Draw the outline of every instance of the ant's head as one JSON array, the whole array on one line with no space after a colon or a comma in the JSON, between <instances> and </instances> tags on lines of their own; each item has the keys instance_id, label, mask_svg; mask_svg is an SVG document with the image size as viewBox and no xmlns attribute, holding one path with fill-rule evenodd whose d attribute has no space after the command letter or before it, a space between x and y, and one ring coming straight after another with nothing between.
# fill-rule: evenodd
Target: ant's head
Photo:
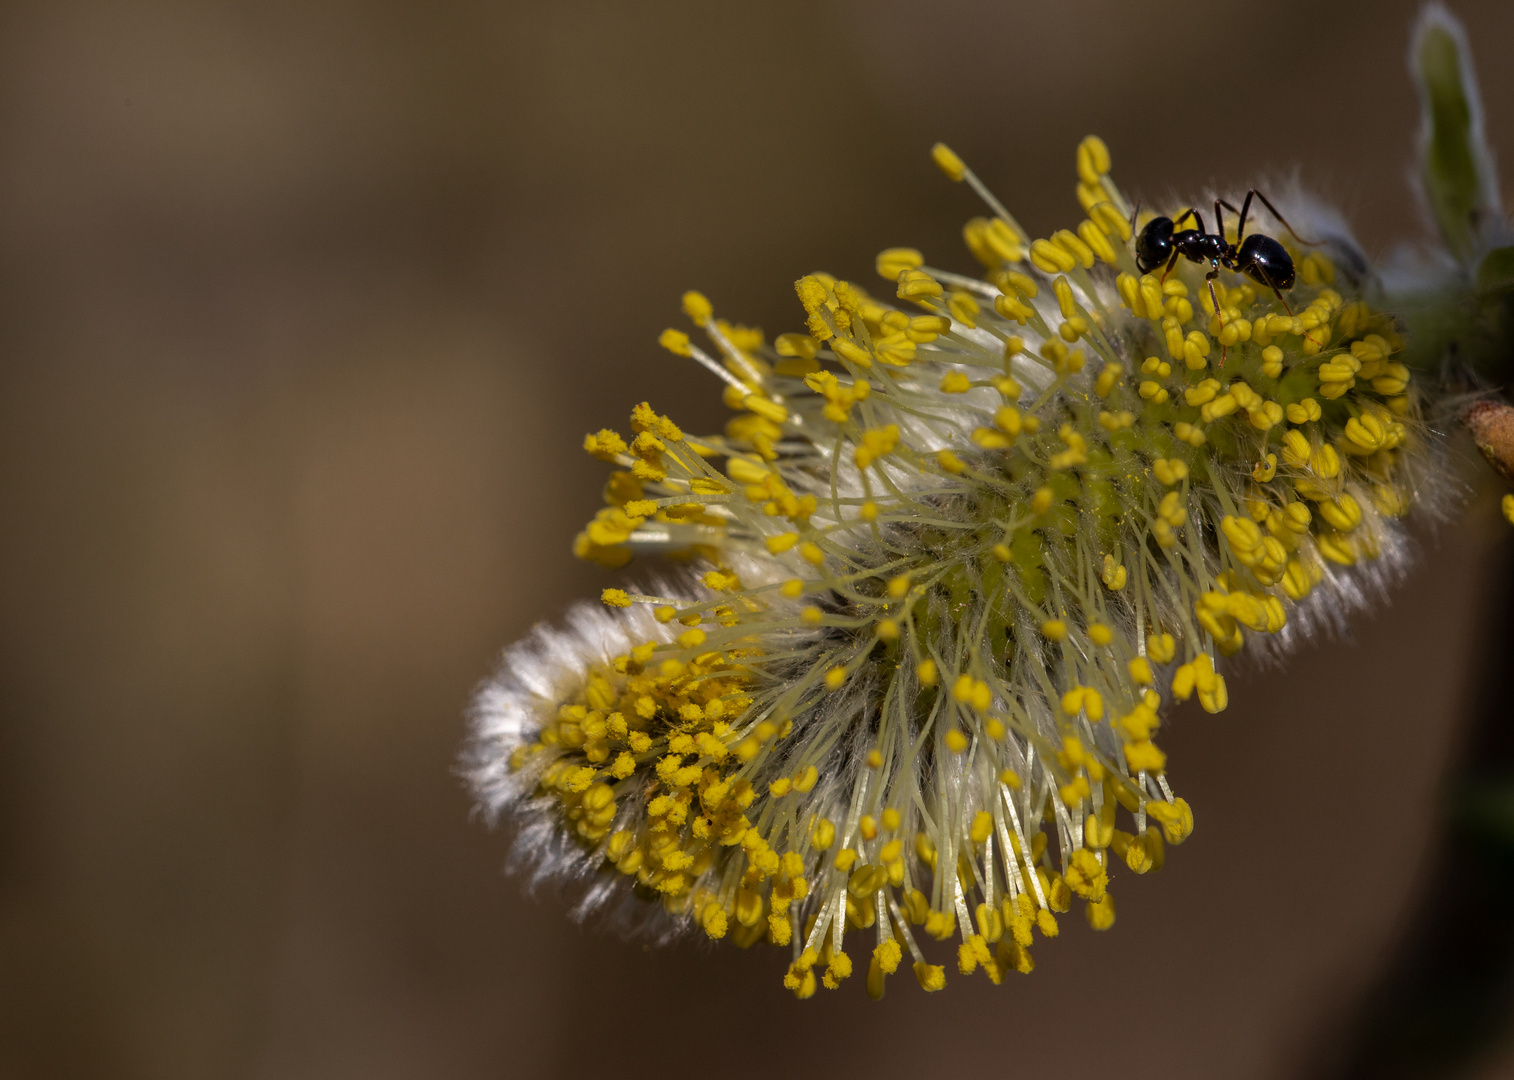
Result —
<instances>
[{"instance_id":1,"label":"ant's head","mask_svg":"<svg viewBox=\"0 0 1514 1080\"><path fill-rule=\"evenodd\" d=\"M1174 226L1172 219L1165 217L1157 217L1150 220L1142 229L1136 240L1135 247L1135 256L1137 265L1142 274L1150 273L1164 264L1171 256L1173 248L1172 241Z\"/></svg>"}]
</instances>

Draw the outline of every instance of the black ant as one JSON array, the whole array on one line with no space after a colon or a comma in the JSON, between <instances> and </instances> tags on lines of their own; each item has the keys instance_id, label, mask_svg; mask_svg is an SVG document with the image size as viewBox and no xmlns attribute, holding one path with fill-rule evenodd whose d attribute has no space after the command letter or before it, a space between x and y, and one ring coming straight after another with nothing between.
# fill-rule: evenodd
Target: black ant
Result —
<instances>
[{"instance_id":1,"label":"black ant","mask_svg":"<svg viewBox=\"0 0 1514 1080\"><path fill-rule=\"evenodd\" d=\"M1315 246L1300 237L1264 195L1252 188L1247 194L1240 210L1223 200L1215 200L1216 234L1206 233L1200 213L1191 207L1175 220L1164 217L1155 217L1143 227L1135 244L1136 263L1142 274L1151 273L1165 262L1163 281L1181 255L1197 263L1209 263L1211 268L1205 280L1217 313L1220 309L1213 283L1220 267L1243 273L1260 284L1272 289L1290 316L1292 312L1281 292L1291 288L1296 280L1293 259L1278 241L1262 233L1243 235L1252 197L1257 197L1300 244ZM1239 214L1237 241L1234 245L1225 240L1222 207ZM1174 230L1190 217L1194 219L1198 229Z\"/></svg>"}]
</instances>

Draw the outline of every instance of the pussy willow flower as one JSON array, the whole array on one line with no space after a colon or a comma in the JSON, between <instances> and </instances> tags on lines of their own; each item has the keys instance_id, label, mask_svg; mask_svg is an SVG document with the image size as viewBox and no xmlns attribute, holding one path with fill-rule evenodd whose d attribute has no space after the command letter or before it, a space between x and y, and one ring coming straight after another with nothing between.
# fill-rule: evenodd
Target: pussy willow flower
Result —
<instances>
[{"instance_id":1,"label":"pussy willow flower","mask_svg":"<svg viewBox=\"0 0 1514 1080\"><path fill-rule=\"evenodd\" d=\"M687 293L682 307L709 344L668 329L661 344L719 378L734 416L720 435L692 436L645 403L632 411L629 431L590 434L585 449L612 465L602 509L576 540L576 553L612 569L650 552L682 560L646 592L606 588L602 602L512 648L473 705L469 776L487 812L516 819L518 855L544 878L578 881L583 911L606 907L669 934L681 928L787 950L786 985L802 998L847 978L861 961L870 995L905 961L926 991L947 983L932 942L953 939L957 972L1031 972L1035 936L1051 938L1075 901L1096 930L1115 922L1114 879L1156 872L1195 826L1157 739L1170 707L1194 697L1211 714L1227 708L1225 657L1292 644L1361 602L1403 557L1403 524L1436 460L1393 316L1373 308L1369 265L1337 217L1298 195L1283 206L1309 247L1268 216L1251 220L1290 249L1299 278L1285 297L1227 270L1208 287L1202 267L1182 260L1166 276L1137 271L1131 237L1145 222L1112 181L1106 144L1090 136L1076 150L1080 223L1034 240L945 145L933 151L945 175L973 186L990 209L963 229L982 278L927 266L919 251L894 247L877 256L880 293L817 272L796 282L805 330L776 337L718 319L703 295Z\"/></svg>"}]
</instances>

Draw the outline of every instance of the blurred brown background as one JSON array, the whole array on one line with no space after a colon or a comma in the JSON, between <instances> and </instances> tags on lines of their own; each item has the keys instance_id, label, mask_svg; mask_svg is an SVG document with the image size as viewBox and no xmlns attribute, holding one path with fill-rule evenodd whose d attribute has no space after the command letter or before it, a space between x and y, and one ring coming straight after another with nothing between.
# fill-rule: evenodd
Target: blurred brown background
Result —
<instances>
[{"instance_id":1,"label":"blurred brown background","mask_svg":"<svg viewBox=\"0 0 1514 1080\"><path fill-rule=\"evenodd\" d=\"M1116 930L1097 937L1080 925L1038 952L1041 970L998 988L967 978L929 998L899 980L877 1006L855 985L799 1005L782 990L776 950L643 950L576 925L499 874L508 840L469 820L469 799L451 774L468 693L503 644L607 582L568 554L570 537L596 507L603 468L578 450L583 430L619 422L644 397L696 430L721 422L716 386L654 345L685 287L703 288L724 314L776 332L799 327L790 281L816 267L869 281L876 249L908 243L965 269L958 227L977 207L929 164L931 142L948 140L1037 234L1074 220L1073 148L1088 131L1103 133L1125 189L1151 197L1291 170L1342 204L1372 251L1423 234L1405 180L1417 110L1403 62L1413 3L1160 3L370 4L9 3L0 16L0 1076L215 1078L896 1075L949 1067L997 1075L1265 1078L1295 1074L1333 1033L1407 919L1429 845L1431 808L1484 643L1477 627L1509 550L1488 491L1440 536L1392 608L1298 660L1290 677L1240 676L1225 715L1181 714L1167 745L1199 830L1160 876L1121 884ZM1513 12L1506 1L1464 2L1497 147L1514 148ZM1514 1075L1513 1053L1485 1073Z\"/></svg>"}]
</instances>

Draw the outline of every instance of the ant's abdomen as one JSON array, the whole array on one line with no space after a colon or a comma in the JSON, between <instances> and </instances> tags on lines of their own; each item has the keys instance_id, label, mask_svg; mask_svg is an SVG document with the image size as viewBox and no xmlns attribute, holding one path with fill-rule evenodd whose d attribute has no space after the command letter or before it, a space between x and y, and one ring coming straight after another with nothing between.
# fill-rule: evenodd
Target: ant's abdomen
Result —
<instances>
[{"instance_id":1,"label":"ant's abdomen","mask_svg":"<svg viewBox=\"0 0 1514 1080\"><path fill-rule=\"evenodd\" d=\"M1148 222L1143 228L1136 241L1135 252L1138 269L1143 273L1150 273L1165 263L1171 257L1174 223L1170 218L1158 217Z\"/></svg>"},{"instance_id":2,"label":"ant's abdomen","mask_svg":"<svg viewBox=\"0 0 1514 1080\"><path fill-rule=\"evenodd\" d=\"M1276 240L1264 234L1255 233L1245 238L1236 257L1236 268L1259 283L1278 290L1288 290L1293 286L1295 279L1295 268L1291 257L1283 246Z\"/></svg>"}]
</instances>

